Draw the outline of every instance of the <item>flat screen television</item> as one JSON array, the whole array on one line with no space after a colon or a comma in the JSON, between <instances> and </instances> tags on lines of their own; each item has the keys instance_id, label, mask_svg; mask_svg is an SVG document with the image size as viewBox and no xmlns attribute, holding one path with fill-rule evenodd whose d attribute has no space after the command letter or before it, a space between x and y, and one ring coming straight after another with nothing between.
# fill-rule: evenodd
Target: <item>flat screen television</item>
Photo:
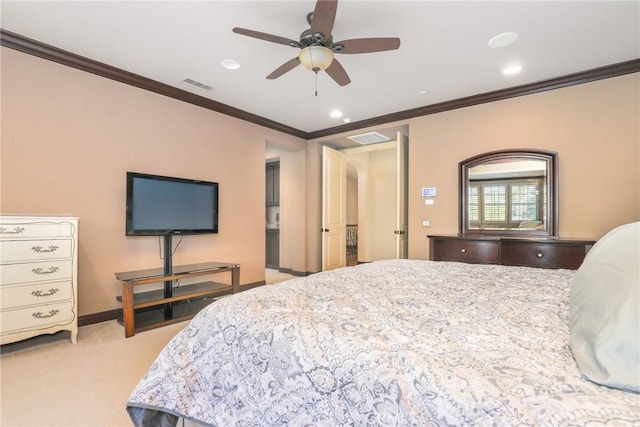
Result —
<instances>
[{"instance_id":1,"label":"flat screen television","mask_svg":"<svg viewBox=\"0 0 640 427\"><path fill-rule=\"evenodd\" d=\"M126 236L162 236L196 234L218 233L218 183L191 179L170 177L133 172L127 172L126 193Z\"/></svg>"}]
</instances>

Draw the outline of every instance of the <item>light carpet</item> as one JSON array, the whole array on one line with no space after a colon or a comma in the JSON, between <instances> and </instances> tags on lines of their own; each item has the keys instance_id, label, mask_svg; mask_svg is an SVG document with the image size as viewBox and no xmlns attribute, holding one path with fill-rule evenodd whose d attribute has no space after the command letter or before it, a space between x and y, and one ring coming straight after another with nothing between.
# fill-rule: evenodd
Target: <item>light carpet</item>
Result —
<instances>
[{"instance_id":1,"label":"light carpet","mask_svg":"<svg viewBox=\"0 0 640 427\"><path fill-rule=\"evenodd\" d=\"M132 425L125 409L127 399L135 386L160 351L177 332L186 326L187 321L139 333L130 338L125 338L123 327L114 320L80 327L77 344L71 344L69 332L45 335L0 347L0 425L4 427L24 426L95 427L101 426L116 427ZM266 282L270 285L293 277L274 270L266 270Z\"/></svg>"},{"instance_id":2,"label":"light carpet","mask_svg":"<svg viewBox=\"0 0 640 427\"><path fill-rule=\"evenodd\" d=\"M160 351L173 336L187 324L184 322L140 333L128 339L124 338L124 328L114 320L79 328L78 344L71 344L68 331L3 346L0 361L1 393L0 426L132 426L125 409L126 401L134 387Z\"/></svg>"}]
</instances>

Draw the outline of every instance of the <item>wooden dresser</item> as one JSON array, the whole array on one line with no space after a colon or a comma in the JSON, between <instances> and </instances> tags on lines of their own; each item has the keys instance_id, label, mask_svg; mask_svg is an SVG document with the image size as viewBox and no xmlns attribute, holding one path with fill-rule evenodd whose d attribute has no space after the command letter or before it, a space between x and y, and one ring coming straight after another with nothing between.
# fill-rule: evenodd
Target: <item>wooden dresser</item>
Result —
<instances>
[{"instance_id":1,"label":"wooden dresser","mask_svg":"<svg viewBox=\"0 0 640 427\"><path fill-rule=\"evenodd\" d=\"M586 254L596 241L591 240L571 239L545 239L481 236L433 235L429 235L430 243L430 259L437 261L453 261L471 263L496 264L545 268L579 269Z\"/></svg>"},{"instance_id":2,"label":"wooden dresser","mask_svg":"<svg viewBox=\"0 0 640 427\"><path fill-rule=\"evenodd\" d=\"M70 331L72 343L77 343L78 322L77 285L78 217L28 216L0 216L0 344L5 344L44 334L49 334L64 330Z\"/></svg>"}]
</instances>

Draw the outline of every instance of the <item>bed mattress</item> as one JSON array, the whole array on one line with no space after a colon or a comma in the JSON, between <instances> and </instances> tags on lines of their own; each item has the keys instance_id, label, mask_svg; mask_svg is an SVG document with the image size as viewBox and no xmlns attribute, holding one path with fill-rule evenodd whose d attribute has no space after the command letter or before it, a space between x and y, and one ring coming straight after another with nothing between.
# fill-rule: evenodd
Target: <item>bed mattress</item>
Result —
<instances>
[{"instance_id":1,"label":"bed mattress","mask_svg":"<svg viewBox=\"0 0 640 427\"><path fill-rule=\"evenodd\" d=\"M389 260L334 270L247 291L212 303L166 346L130 396L127 407L135 423L142 425L143 414L171 414L212 426L314 425L319 426L409 425L640 425L640 396L590 383L581 377L569 347L568 300L573 271L412 260Z\"/></svg>"}]
</instances>

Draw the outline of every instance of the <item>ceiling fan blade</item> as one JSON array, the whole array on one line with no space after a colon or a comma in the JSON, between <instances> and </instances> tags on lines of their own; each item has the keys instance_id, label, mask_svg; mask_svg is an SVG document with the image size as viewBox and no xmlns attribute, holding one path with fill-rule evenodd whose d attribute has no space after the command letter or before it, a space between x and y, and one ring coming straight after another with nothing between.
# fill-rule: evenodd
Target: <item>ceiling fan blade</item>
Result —
<instances>
[{"instance_id":1,"label":"ceiling fan blade","mask_svg":"<svg viewBox=\"0 0 640 427\"><path fill-rule=\"evenodd\" d=\"M325 70L329 76L341 86L344 86L350 83L351 81L348 75L343 67L338 60L334 58L329 67Z\"/></svg>"},{"instance_id":2,"label":"ceiling fan blade","mask_svg":"<svg viewBox=\"0 0 640 427\"><path fill-rule=\"evenodd\" d=\"M299 47L299 42L291 39L279 36L261 32L242 28L236 27L231 30L235 33L259 39L267 41L290 46L295 47Z\"/></svg>"},{"instance_id":3,"label":"ceiling fan blade","mask_svg":"<svg viewBox=\"0 0 640 427\"><path fill-rule=\"evenodd\" d=\"M376 52L399 49L400 43L400 38L362 38L360 39L352 39L340 41L333 44L334 49L337 53L346 54L355 54ZM336 49L337 46L342 46L342 49Z\"/></svg>"},{"instance_id":4,"label":"ceiling fan blade","mask_svg":"<svg viewBox=\"0 0 640 427\"><path fill-rule=\"evenodd\" d=\"M325 39L330 39L335 19L337 7L337 0L318 0L312 15L311 28L312 34L321 33Z\"/></svg>"},{"instance_id":5,"label":"ceiling fan blade","mask_svg":"<svg viewBox=\"0 0 640 427\"><path fill-rule=\"evenodd\" d=\"M296 57L286 62L276 69L265 78L270 79L275 79L279 77L287 72L291 70L300 64L300 60Z\"/></svg>"}]
</instances>

